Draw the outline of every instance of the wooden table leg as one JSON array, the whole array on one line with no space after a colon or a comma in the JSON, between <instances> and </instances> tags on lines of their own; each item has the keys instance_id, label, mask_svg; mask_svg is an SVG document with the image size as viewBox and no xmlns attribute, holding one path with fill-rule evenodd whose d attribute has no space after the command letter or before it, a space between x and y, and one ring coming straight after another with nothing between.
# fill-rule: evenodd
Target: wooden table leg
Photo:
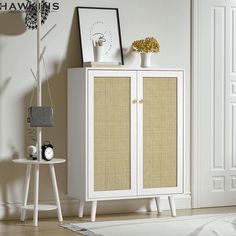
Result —
<instances>
[{"instance_id":1,"label":"wooden table leg","mask_svg":"<svg viewBox=\"0 0 236 236\"><path fill-rule=\"evenodd\" d=\"M78 217L81 218L83 217L84 209L84 202L85 201L81 200L79 202L79 210Z\"/></svg>"},{"instance_id":2,"label":"wooden table leg","mask_svg":"<svg viewBox=\"0 0 236 236\"><path fill-rule=\"evenodd\" d=\"M92 201L91 212L91 221L94 222L96 218L97 203L97 201Z\"/></svg>"},{"instance_id":3,"label":"wooden table leg","mask_svg":"<svg viewBox=\"0 0 236 236\"><path fill-rule=\"evenodd\" d=\"M28 197L29 187L30 181L31 167L32 165L31 164L27 164L27 167L25 179L25 187L23 204L21 210L21 221L25 221L26 214L26 210L25 208L27 205Z\"/></svg>"},{"instance_id":4,"label":"wooden table leg","mask_svg":"<svg viewBox=\"0 0 236 236\"><path fill-rule=\"evenodd\" d=\"M38 203L39 187L39 164L35 164L35 169L34 190L34 207L33 222L34 226L38 226Z\"/></svg>"},{"instance_id":5,"label":"wooden table leg","mask_svg":"<svg viewBox=\"0 0 236 236\"><path fill-rule=\"evenodd\" d=\"M172 216L175 217L176 215L176 210L174 198L173 196L168 196L169 203Z\"/></svg>"},{"instance_id":6,"label":"wooden table leg","mask_svg":"<svg viewBox=\"0 0 236 236\"><path fill-rule=\"evenodd\" d=\"M161 213L162 211L161 205L160 202L160 197L155 197L155 200L157 209L157 213Z\"/></svg>"},{"instance_id":7,"label":"wooden table leg","mask_svg":"<svg viewBox=\"0 0 236 236\"><path fill-rule=\"evenodd\" d=\"M61 209L60 201L58 191L56 178L54 164L51 164L49 165L50 167L51 176L53 188L55 200L56 201L57 209L58 218L59 222L62 222L63 220Z\"/></svg>"}]
</instances>

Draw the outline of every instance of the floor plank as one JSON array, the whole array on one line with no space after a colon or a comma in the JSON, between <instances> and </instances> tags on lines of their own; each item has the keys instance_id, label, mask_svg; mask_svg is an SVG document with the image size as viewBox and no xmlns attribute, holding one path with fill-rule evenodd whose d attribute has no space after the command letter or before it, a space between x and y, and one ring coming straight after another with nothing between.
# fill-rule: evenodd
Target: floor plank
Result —
<instances>
[{"instance_id":1,"label":"floor plank","mask_svg":"<svg viewBox=\"0 0 236 236\"><path fill-rule=\"evenodd\" d=\"M0 221L0 235L3 236L72 236L78 235L73 232L68 230L61 227L56 218L51 218L47 219L40 219L38 228L32 225L32 220L28 220L23 223L19 221ZM156 212L138 213L119 214L107 215L98 215L96 219L98 221L123 220L134 219L160 218L163 218L171 215L169 211L163 211L160 216L155 213ZM221 207L217 208L209 208L197 209L177 210L177 216L182 216L203 214L222 213L236 213L236 207ZM90 219L88 215L81 220L76 217L65 217L63 223L69 223L76 222L74 223L85 222L89 222Z\"/></svg>"}]
</instances>

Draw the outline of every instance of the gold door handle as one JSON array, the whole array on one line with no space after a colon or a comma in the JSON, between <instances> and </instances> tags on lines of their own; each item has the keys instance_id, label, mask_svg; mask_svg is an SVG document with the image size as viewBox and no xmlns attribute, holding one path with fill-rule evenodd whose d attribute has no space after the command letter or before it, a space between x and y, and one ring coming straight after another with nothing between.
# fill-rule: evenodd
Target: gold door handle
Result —
<instances>
[{"instance_id":1,"label":"gold door handle","mask_svg":"<svg viewBox=\"0 0 236 236\"><path fill-rule=\"evenodd\" d=\"M139 104L143 104L144 100L142 98L139 102Z\"/></svg>"},{"instance_id":2,"label":"gold door handle","mask_svg":"<svg viewBox=\"0 0 236 236\"><path fill-rule=\"evenodd\" d=\"M137 102L137 99L135 99L131 102L134 104L138 103Z\"/></svg>"}]
</instances>

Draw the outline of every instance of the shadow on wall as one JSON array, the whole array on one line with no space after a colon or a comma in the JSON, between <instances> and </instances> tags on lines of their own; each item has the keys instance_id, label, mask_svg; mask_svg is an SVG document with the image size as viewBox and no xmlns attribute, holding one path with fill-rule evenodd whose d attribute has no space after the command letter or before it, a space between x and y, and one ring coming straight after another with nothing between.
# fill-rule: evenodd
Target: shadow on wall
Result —
<instances>
[{"instance_id":1,"label":"shadow on wall","mask_svg":"<svg viewBox=\"0 0 236 236\"><path fill-rule=\"evenodd\" d=\"M1 208L0 214L0 218L4 217L4 218L8 219L12 218L12 215L14 215L16 211L15 206L11 206L11 204L15 199L15 197L19 194L15 191L18 191L17 188L14 188L14 184L23 184L24 182L24 171L23 166L18 166L14 164L11 160L11 159L8 159L4 160L0 160L0 173L13 173L11 174L6 174L8 175L1 174L0 183L0 189L1 189L0 193L0 197L2 200L2 204L0 204L0 210ZM13 150L12 159L16 157L14 156L18 156L18 153Z\"/></svg>"},{"instance_id":2,"label":"shadow on wall","mask_svg":"<svg viewBox=\"0 0 236 236\"><path fill-rule=\"evenodd\" d=\"M11 79L11 75L10 74L8 78L2 78L2 74L1 73L3 64L3 60L1 54L1 50L2 51L4 46L2 42L1 41L1 36L14 36L23 34L26 30L23 17L21 12L19 12L12 14L1 12L0 13L0 112L2 112L1 105L1 97L3 93L6 89ZM2 130L1 124L2 125L1 119L0 121L0 130ZM0 141L3 137L0 136ZM1 145L0 147L0 154L1 152ZM1 161L1 156L0 159Z\"/></svg>"},{"instance_id":3,"label":"shadow on wall","mask_svg":"<svg viewBox=\"0 0 236 236\"><path fill-rule=\"evenodd\" d=\"M10 218L12 213L13 215L16 209L11 209L11 206L9 205L17 194L14 189L9 187L11 182L13 187L14 182L18 181L23 181L24 176L22 174L22 168L17 168L11 160L11 159L19 157L19 154L13 145L11 145L11 152L10 156L0 156L0 199L2 200L1 208L0 217L4 216L6 218ZM26 30L24 23L24 20L21 13L10 14L6 13L0 13L0 113L2 110L1 104L2 100L2 97L9 86L10 82L12 78L10 74L8 78L2 78L1 69L3 66L3 60L1 56L1 52L4 46L1 41L1 36L15 36L23 34ZM0 121L0 132L2 129L2 119ZM1 173L15 173L6 175ZM4 138L1 133L0 140ZM2 149L0 145L0 154ZM0 119L1 119L1 113L0 114Z\"/></svg>"},{"instance_id":4,"label":"shadow on wall","mask_svg":"<svg viewBox=\"0 0 236 236\"><path fill-rule=\"evenodd\" d=\"M46 59L47 57L47 49L45 52L45 61L47 69L51 66L54 71L48 79L51 90L53 104L54 120L54 126L51 128L43 128L43 141L49 140L54 147L55 155L56 158L63 158L67 159L67 68L72 67L78 67L82 64L79 51L80 51L78 40L78 27L76 13L74 10L73 16L66 56L63 61L60 60L48 63ZM42 201L53 200L54 198L52 190L50 174L48 167L43 167L40 171L40 200ZM61 199L67 199L67 163L56 165L56 172L58 187ZM30 127L30 125L25 122L25 151L28 145L35 145L36 133L36 129ZM44 106L50 106L50 98L48 92L48 85L46 80L42 84L42 102ZM30 105L30 100L33 89L27 93L24 98L25 110L25 115L24 119L26 122L28 108ZM33 188L30 188L29 200L33 200ZM36 107L36 89L34 92L34 97L32 105ZM50 36L49 34L47 37L53 37L53 33L58 29L56 27Z\"/></svg>"},{"instance_id":5,"label":"shadow on wall","mask_svg":"<svg viewBox=\"0 0 236 236\"><path fill-rule=\"evenodd\" d=\"M2 111L1 106L1 97L3 93L7 88L11 79L11 75L7 78L2 78L1 72L2 70L1 69L3 64L3 60L1 56L1 52L4 46L1 42L1 36L5 36L3 35L10 36L14 36L23 34L26 30L23 17L21 12L19 12L12 14L1 12L0 13L0 112ZM2 123L0 120L0 130L2 130L1 127ZM0 148L0 152L1 154L1 150ZM3 138L2 136L1 139ZM1 156L0 159L1 161ZM0 147L1 149L1 145Z\"/></svg>"},{"instance_id":6,"label":"shadow on wall","mask_svg":"<svg viewBox=\"0 0 236 236\"><path fill-rule=\"evenodd\" d=\"M0 35L7 35L11 36L23 34L26 30L25 24L24 23L24 19L21 12L15 13L15 12L11 14L2 12L1 14L0 12Z\"/></svg>"}]
</instances>

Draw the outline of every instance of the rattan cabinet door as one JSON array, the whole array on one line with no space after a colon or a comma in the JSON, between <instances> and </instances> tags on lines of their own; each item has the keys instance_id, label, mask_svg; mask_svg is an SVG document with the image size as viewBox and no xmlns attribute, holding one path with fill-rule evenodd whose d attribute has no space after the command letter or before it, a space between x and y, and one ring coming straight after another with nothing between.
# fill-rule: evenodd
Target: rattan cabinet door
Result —
<instances>
[{"instance_id":1,"label":"rattan cabinet door","mask_svg":"<svg viewBox=\"0 0 236 236\"><path fill-rule=\"evenodd\" d=\"M176 138L177 130L176 120L177 106L176 89L177 87L176 78L155 78L143 77L143 100L145 101L143 104L143 174L144 172L143 181L143 187L146 188L175 187L177 184L177 180L176 176L177 172L177 152L176 154L177 142Z\"/></svg>"},{"instance_id":2,"label":"rattan cabinet door","mask_svg":"<svg viewBox=\"0 0 236 236\"><path fill-rule=\"evenodd\" d=\"M182 159L182 155L179 156L178 151L178 147L181 142L178 138L178 132L182 132L181 128L178 125L178 119L180 119L178 108L178 97L178 84L180 85L178 77L173 74L168 75L168 73L159 75L154 72L150 73L144 73L139 84L142 95L139 104L141 112L139 114L141 117L141 125L140 130L142 134L141 141L139 145L143 147L139 151L141 166L142 175L141 178L141 185L142 193L152 194L153 193L170 193L173 191L183 191L178 187L182 184L179 182L182 177L182 168L180 168L180 159Z\"/></svg>"},{"instance_id":3,"label":"rattan cabinet door","mask_svg":"<svg viewBox=\"0 0 236 236\"><path fill-rule=\"evenodd\" d=\"M122 195L131 195L135 193L135 181L136 143L136 139L131 138L136 136L136 116L135 111L137 104L135 104L136 94L136 78L134 77L134 73L126 72L113 73L109 72L104 73L100 72L94 72L90 77L91 90L90 97L91 98L90 105L92 107L93 113L90 125L93 131L93 138L90 142L90 150L93 154L90 155L90 164L93 163L90 167L90 177L92 190L90 195L94 197L118 197Z\"/></svg>"}]
</instances>

